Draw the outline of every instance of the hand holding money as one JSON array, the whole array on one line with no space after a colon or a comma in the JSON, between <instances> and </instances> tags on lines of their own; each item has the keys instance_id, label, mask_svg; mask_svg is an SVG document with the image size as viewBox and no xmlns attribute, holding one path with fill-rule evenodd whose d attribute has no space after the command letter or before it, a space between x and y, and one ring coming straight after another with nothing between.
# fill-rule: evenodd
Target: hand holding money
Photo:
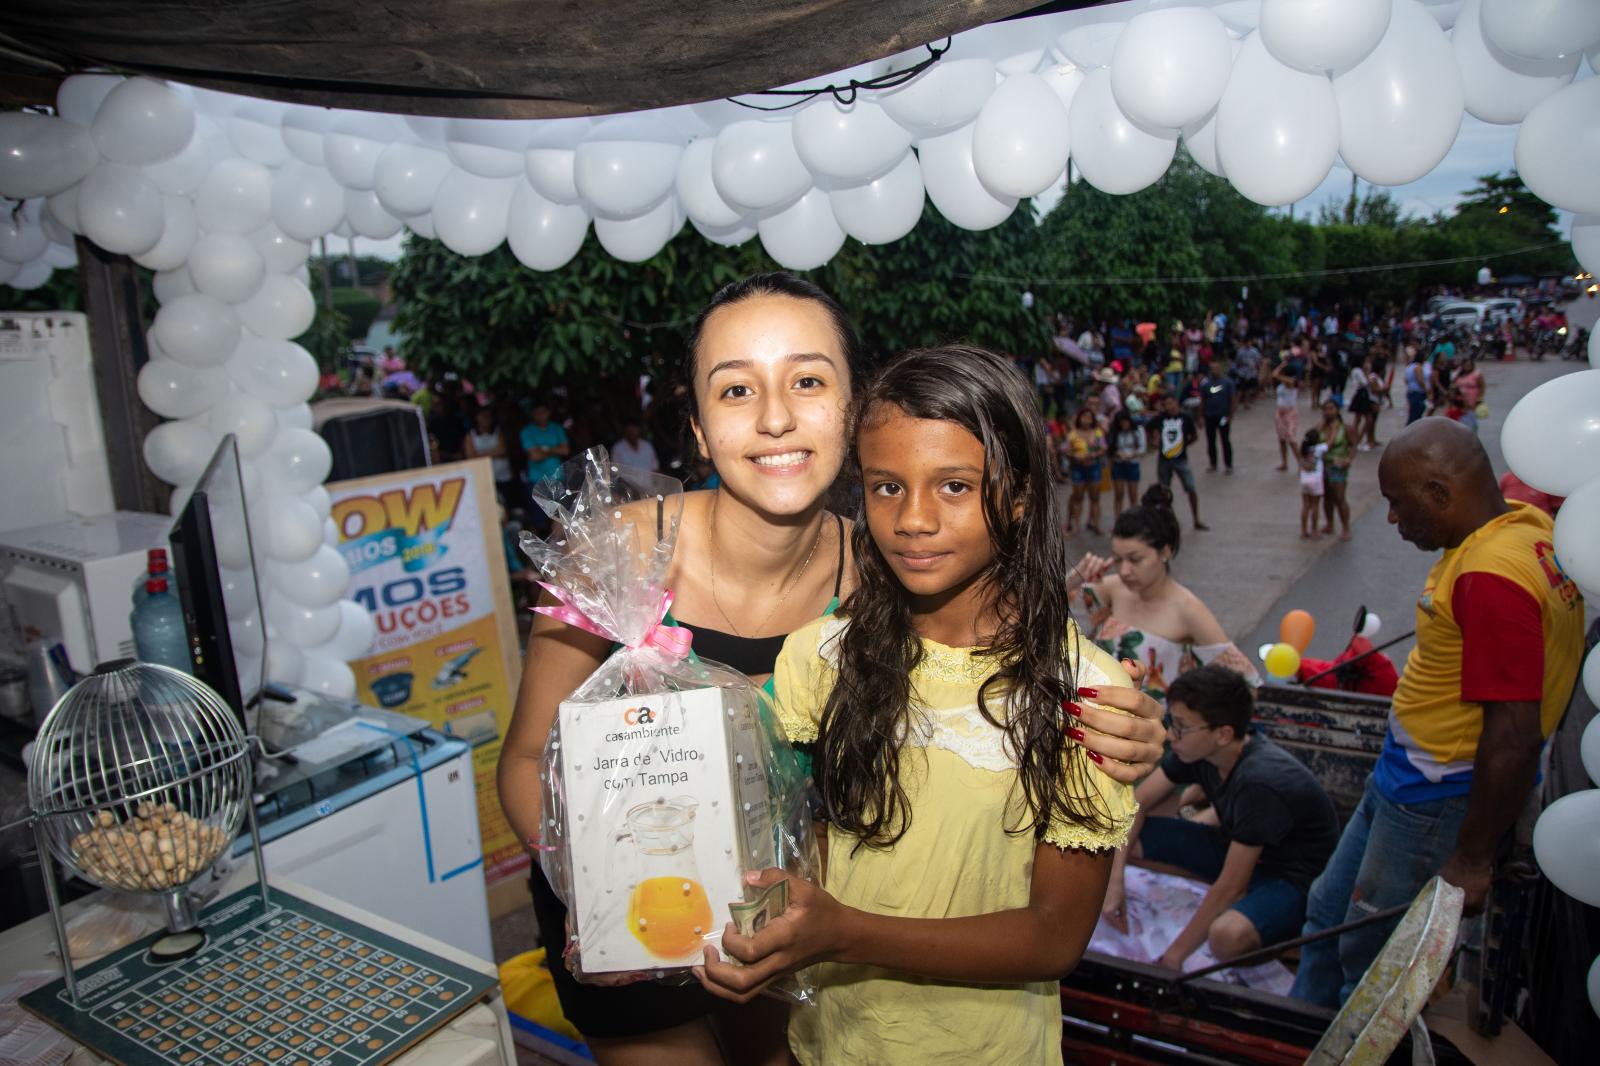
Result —
<instances>
[{"instance_id":1,"label":"hand holding money","mask_svg":"<svg viewBox=\"0 0 1600 1066\"><path fill-rule=\"evenodd\" d=\"M745 884L757 893L751 902L731 905L735 920L725 930L721 942L726 961L711 946L704 949L705 964L693 968L707 991L735 1002L749 1002L774 980L834 955L840 950L844 926L851 909L840 904L819 885L774 868L746 874Z\"/></svg>"}]
</instances>

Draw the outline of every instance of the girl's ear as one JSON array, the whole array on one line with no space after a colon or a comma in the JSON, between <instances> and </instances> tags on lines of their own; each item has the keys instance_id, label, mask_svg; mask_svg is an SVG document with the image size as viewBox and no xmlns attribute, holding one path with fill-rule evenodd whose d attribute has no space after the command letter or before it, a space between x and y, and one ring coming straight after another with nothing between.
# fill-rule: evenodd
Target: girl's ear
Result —
<instances>
[{"instance_id":1,"label":"girl's ear","mask_svg":"<svg viewBox=\"0 0 1600 1066\"><path fill-rule=\"evenodd\" d=\"M697 458L704 458L710 460L709 451L706 445L703 430L699 421L696 417L690 416L689 424L696 443Z\"/></svg>"}]
</instances>

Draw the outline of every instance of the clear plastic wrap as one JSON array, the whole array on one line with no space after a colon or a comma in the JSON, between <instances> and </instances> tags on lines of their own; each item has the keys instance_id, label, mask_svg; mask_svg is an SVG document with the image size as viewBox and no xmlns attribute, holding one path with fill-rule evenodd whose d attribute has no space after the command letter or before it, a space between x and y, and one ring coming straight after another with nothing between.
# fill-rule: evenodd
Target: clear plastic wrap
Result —
<instances>
[{"instance_id":1,"label":"clear plastic wrap","mask_svg":"<svg viewBox=\"0 0 1600 1066\"><path fill-rule=\"evenodd\" d=\"M572 918L567 962L579 979L615 984L620 975L688 976L707 943L719 947L724 924L750 915L755 896L743 883L743 872L774 866L813 880L820 870L807 795L808 779L763 690L738 671L694 656L688 630L673 626L667 615L673 597L665 584L683 508L683 486L673 478L617 467L602 449L592 449L532 489L535 499L553 521L547 539L525 531L519 541L558 604L535 609L616 642L614 653L561 703L545 755L539 860L550 883L567 904ZM803 1000L806 991L791 982L784 991Z\"/></svg>"}]
</instances>

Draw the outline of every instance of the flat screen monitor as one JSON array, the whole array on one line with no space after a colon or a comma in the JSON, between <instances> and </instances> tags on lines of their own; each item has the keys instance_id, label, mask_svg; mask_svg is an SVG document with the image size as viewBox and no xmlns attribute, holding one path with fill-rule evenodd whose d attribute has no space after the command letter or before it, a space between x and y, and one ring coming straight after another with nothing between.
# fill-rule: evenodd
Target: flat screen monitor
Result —
<instances>
[{"instance_id":1,"label":"flat screen monitor","mask_svg":"<svg viewBox=\"0 0 1600 1066\"><path fill-rule=\"evenodd\" d=\"M176 519L169 538L184 611L194 676L214 689L244 721L244 711L259 699L264 684L265 625L250 536L247 508L235 436L225 435Z\"/></svg>"}]
</instances>

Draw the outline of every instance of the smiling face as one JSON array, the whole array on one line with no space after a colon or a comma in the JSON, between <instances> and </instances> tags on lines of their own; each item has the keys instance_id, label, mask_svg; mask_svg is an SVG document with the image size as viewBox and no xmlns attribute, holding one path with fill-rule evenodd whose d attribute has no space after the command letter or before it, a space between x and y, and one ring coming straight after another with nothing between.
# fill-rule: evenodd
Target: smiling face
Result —
<instances>
[{"instance_id":1,"label":"smiling face","mask_svg":"<svg viewBox=\"0 0 1600 1066\"><path fill-rule=\"evenodd\" d=\"M774 515L796 514L813 507L836 478L845 456L844 419L850 395L849 372L836 329L826 309L814 302L781 295L760 295L720 307L706 319L694 363L699 416L692 425L700 450L714 462L726 489L756 509Z\"/></svg>"},{"instance_id":2,"label":"smiling face","mask_svg":"<svg viewBox=\"0 0 1600 1066\"><path fill-rule=\"evenodd\" d=\"M866 518L873 541L901 585L913 596L932 601L977 588L995 557L983 504L984 447L972 433L952 422L911 418L895 406L874 411L858 432L857 445L862 471Z\"/></svg>"},{"instance_id":3,"label":"smiling face","mask_svg":"<svg viewBox=\"0 0 1600 1066\"><path fill-rule=\"evenodd\" d=\"M1167 576L1169 562L1173 555L1171 547L1156 548L1139 537L1112 537L1112 559L1117 575L1125 587L1136 592L1152 587Z\"/></svg>"}]
</instances>

